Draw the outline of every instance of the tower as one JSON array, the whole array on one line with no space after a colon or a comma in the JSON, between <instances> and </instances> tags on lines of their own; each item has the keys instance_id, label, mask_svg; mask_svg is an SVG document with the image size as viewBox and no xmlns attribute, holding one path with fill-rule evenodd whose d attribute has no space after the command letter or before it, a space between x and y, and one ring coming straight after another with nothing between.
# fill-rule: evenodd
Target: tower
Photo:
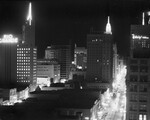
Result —
<instances>
[{"instance_id":1,"label":"tower","mask_svg":"<svg viewBox=\"0 0 150 120\"><path fill-rule=\"evenodd\" d=\"M105 34L112 34L110 21L110 17L108 15L108 20L107 21Z\"/></svg>"},{"instance_id":2,"label":"tower","mask_svg":"<svg viewBox=\"0 0 150 120\"><path fill-rule=\"evenodd\" d=\"M98 32L94 32L90 34L87 35L87 77L86 77L88 82L93 83L99 83L96 85L100 85L100 87L103 87L104 83L106 86L105 86L106 88L109 84L110 85L112 78L112 58L113 46L112 35L110 22L108 16L108 21L106 25L106 31L103 33Z\"/></svg>"},{"instance_id":3,"label":"tower","mask_svg":"<svg viewBox=\"0 0 150 120\"><path fill-rule=\"evenodd\" d=\"M17 82L19 86L28 86L29 84L36 83L36 76L37 54L37 48L35 46L35 25L33 20L32 19L32 5L30 1L29 6L29 8L27 18L25 24L23 25L22 34L22 41L18 44L17 49Z\"/></svg>"},{"instance_id":4,"label":"tower","mask_svg":"<svg viewBox=\"0 0 150 120\"><path fill-rule=\"evenodd\" d=\"M31 46L35 46L35 23L32 19L32 6L31 1L29 4L28 13L25 23L22 28L23 39L22 43L23 43L27 44Z\"/></svg>"}]
</instances>

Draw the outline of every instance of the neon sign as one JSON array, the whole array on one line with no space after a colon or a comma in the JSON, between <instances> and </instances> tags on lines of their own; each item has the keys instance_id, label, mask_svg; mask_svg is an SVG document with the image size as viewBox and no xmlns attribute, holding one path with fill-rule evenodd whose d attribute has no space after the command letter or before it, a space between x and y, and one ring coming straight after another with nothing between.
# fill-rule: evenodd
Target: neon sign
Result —
<instances>
[{"instance_id":1,"label":"neon sign","mask_svg":"<svg viewBox=\"0 0 150 120\"><path fill-rule=\"evenodd\" d=\"M149 39L149 37L145 36L132 34L132 38L135 39Z\"/></svg>"},{"instance_id":2,"label":"neon sign","mask_svg":"<svg viewBox=\"0 0 150 120\"><path fill-rule=\"evenodd\" d=\"M18 38L14 38L12 34L6 34L8 35L4 35L3 38L0 38L0 43L17 43L18 42Z\"/></svg>"}]
</instances>

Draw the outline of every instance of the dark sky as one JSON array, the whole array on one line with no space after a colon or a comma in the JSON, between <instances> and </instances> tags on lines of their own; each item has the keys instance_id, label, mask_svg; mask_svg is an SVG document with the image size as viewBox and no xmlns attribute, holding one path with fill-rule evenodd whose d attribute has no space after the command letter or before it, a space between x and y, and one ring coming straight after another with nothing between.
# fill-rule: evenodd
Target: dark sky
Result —
<instances>
[{"instance_id":1,"label":"dark sky","mask_svg":"<svg viewBox=\"0 0 150 120\"><path fill-rule=\"evenodd\" d=\"M99 31L104 31L107 20L107 16L110 15L112 30L114 38L114 42L117 42L118 50L119 54L124 55L128 55L129 43L130 24L137 24L141 22L141 12L150 8L150 4L149 0L52 0L48 1L32 1L33 11L33 15L35 22L36 28L36 44L38 48L38 54L39 58L44 57L44 50L47 45L56 44L67 44L70 40L73 43L77 43L78 46L86 46L86 37L89 32L90 34L90 29L92 28ZM21 34L21 28L23 24L27 14L28 6L29 1L14 1L12 2L8 1L0 2L0 34L7 33Z\"/></svg>"}]
</instances>

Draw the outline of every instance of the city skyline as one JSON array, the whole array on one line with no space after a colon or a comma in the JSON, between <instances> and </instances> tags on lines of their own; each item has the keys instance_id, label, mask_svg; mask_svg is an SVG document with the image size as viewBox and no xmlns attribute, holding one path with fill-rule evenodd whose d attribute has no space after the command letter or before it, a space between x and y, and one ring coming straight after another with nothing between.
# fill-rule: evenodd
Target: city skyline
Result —
<instances>
[{"instance_id":1,"label":"city skyline","mask_svg":"<svg viewBox=\"0 0 150 120\"><path fill-rule=\"evenodd\" d=\"M11 119L28 120L33 119L70 120L148 120L150 116L149 112L150 100L149 88L150 68L150 13L147 8L149 4L148 2L122 0L120 3L118 0L95 1L91 2L89 0L79 2L78 0L71 2L68 0L61 1L56 0L57 2L53 1L49 2L35 1L13 2L7 1L3 1L1 10L6 10L0 22L0 35L5 34L0 40L0 107L0 119ZM39 57L43 59L37 59L37 52Z\"/></svg>"},{"instance_id":2,"label":"city skyline","mask_svg":"<svg viewBox=\"0 0 150 120\"><path fill-rule=\"evenodd\" d=\"M129 51L126 50L129 48L130 30L130 24L134 23L135 24L141 24L142 18L142 12L148 9L149 1L142 1L142 2L138 0L134 1L118 1L112 2L108 0L106 1L89 1L91 0L86 1L82 1L75 0L71 2L68 0L62 1L57 0L52 2L44 1L46 2L38 1L32 1L33 20L35 20L36 28L36 45L38 48L38 58L44 58L44 51L48 45L55 44L67 44L71 41L79 46L86 46L86 42L87 36L92 28L97 31L101 31L104 32L105 26L107 22L107 16L110 16L110 22L112 26L112 30L114 42L117 43L118 51L119 55L129 55ZM28 5L29 1L2 1L0 7L1 5L1 10L0 15L2 16L1 20L0 29L0 34L8 33L21 34L22 25L27 15Z\"/></svg>"}]
</instances>

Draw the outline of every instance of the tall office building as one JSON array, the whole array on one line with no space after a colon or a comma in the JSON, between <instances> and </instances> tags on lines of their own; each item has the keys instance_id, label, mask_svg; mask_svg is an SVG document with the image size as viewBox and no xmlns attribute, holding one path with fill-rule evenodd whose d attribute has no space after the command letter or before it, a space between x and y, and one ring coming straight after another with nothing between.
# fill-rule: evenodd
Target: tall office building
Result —
<instances>
[{"instance_id":1,"label":"tall office building","mask_svg":"<svg viewBox=\"0 0 150 120\"><path fill-rule=\"evenodd\" d=\"M16 84L16 73L17 67L16 69L17 64L16 59L17 53L16 55L17 51L18 38L17 38L10 34L8 34L4 35L1 39L0 37L0 88L10 88L15 86Z\"/></svg>"},{"instance_id":2,"label":"tall office building","mask_svg":"<svg viewBox=\"0 0 150 120\"><path fill-rule=\"evenodd\" d=\"M71 63L71 46L69 45L51 45L53 46L48 46L46 50L45 51L45 58L50 59L56 59L60 65L60 79L63 79L68 80L69 78L70 69Z\"/></svg>"},{"instance_id":3,"label":"tall office building","mask_svg":"<svg viewBox=\"0 0 150 120\"><path fill-rule=\"evenodd\" d=\"M94 32L90 34L87 35L87 77L86 77L88 82L95 83L99 83L96 85L99 85L103 87L104 83L106 83L106 86L110 84L112 79L112 66L113 54L112 56L113 50L113 44L112 37L111 26L109 20L109 16L108 18L108 22L106 26L106 30L105 33L98 33Z\"/></svg>"},{"instance_id":4,"label":"tall office building","mask_svg":"<svg viewBox=\"0 0 150 120\"><path fill-rule=\"evenodd\" d=\"M147 14L147 12L145 12L143 15L142 25L131 25L131 50L130 48L131 55L128 60L127 69L128 69L127 74L127 108L126 119L129 120L149 120L150 118L150 108L149 110L150 104L150 87L149 89L150 83L150 38L149 40L150 34L150 24L149 20L147 25L147 23L145 23L144 16L145 13Z\"/></svg>"},{"instance_id":5,"label":"tall office building","mask_svg":"<svg viewBox=\"0 0 150 120\"><path fill-rule=\"evenodd\" d=\"M34 83L36 83L36 76L37 54L37 48L35 46L35 29L34 22L32 20L32 7L30 2L29 4L29 9L27 18L25 24L23 25L22 34L22 39L17 46L17 81L18 85L28 85Z\"/></svg>"}]
</instances>

